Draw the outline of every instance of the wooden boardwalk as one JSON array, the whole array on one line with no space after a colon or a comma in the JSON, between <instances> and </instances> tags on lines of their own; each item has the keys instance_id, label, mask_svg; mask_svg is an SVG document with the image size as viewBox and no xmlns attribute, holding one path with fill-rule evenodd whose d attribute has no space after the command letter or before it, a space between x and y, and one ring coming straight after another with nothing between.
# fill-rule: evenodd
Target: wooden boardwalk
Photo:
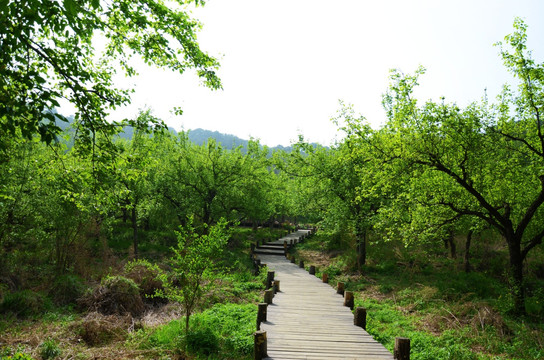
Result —
<instances>
[{"instance_id":1,"label":"wooden boardwalk","mask_svg":"<svg viewBox=\"0 0 544 360\"><path fill-rule=\"evenodd\" d=\"M280 290L275 296L272 304L267 307L267 322L261 323L261 329L267 332L267 339L268 359L278 360L293 359L341 359L392 360L393 356L385 347L376 341L363 329L352 324L354 316L348 307L343 306L343 297L336 292L332 287L281 256L273 255L258 255L262 262L275 272L275 279L280 281ZM289 236L298 238L300 231ZM283 244L284 237L276 242Z\"/></svg>"}]
</instances>

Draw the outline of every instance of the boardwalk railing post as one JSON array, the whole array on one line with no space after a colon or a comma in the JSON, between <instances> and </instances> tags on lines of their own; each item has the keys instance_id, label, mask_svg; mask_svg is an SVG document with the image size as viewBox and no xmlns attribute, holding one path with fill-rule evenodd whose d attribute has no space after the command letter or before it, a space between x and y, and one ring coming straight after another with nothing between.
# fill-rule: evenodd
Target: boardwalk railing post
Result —
<instances>
[{"instance_id":1,"label":"boardwalk railing post","mask_svg":"<svg viewBox=\"0 0 544 360\"><path fill-rule=\"evenodd\" d=\"M344 283L342 282L338 282L337 285L337 294L341 294L343 296L345 291L344 288Z\"/></svg>"},{"instance_id":2,"label":"boardwalk railing post","mask_svg":"<svg viewBox=\"0 0 544 360\"><path fill-rule=\"evenodd\" d=\"M266 332L264 331L256 331L254 334L254 360L261 360L267 357L268 356L267 351L267 339Z\"/></svg>"},{"instance_id":3,"label":"boardwalk railing post","mask_svg":"<svg viewBox=\"0 0 544 360\"><path fill-rule=\"evenodd\" d=\"M397 337L395 338L394 359L397 360L409 360L410 358L410 339L401 337Z\"/></svg>"},{"instance_id":4,"label":"boardwalk railing post","mask_svg":"<svg viewBox=\"0 0 544 360\"><path fill-rule=\"evenodd\" d=\"M294 255L291 257L291 263L295 264L296 263L296 259Z\"/></svg>"},{"instance_id":5,"label":"boardwalk railing post","mask_svg":"<svg viewBox=\"0 0 544 360\"><path fill-rule=\"evenodd\" d=\"M324 283L328 283L328 275L327 273L323 273L322 276L322 282Z\"/></svg>"},{"instance_id":6,"label":"boardwalk railing post","mask_svg":"<svg viewBox=\"0 0 544 360\"><path fill-rule=\"evenodd\" d=\"M354 319L354 325L358 326L366 330L366 318L367 312L365 308L361 307L357 307L355 310Z\"/></svg>"},{"instance_id":7,"label":"boardwalk railing post","mask_svg":"<svg viewBox=\"0 0 544 360\"><path fill-rule=\"evenodd\" d=\"M274 279L275 274L274 271L268 271L267 276L266 285L266 289L268 289L272 287L272 283Z\"/></svg>"},{"instance_id":8,"label":"boardwalk railing post","mask_svg":"<svg viewBox=\"0 0 544 360\"><path fill-rule=\"evenodd\" d=\"M304 268L304 261L302 260L300 260L299 265L300 268Z\"/></svg>"},{"instance_id":9,"label":"boardwalk railing post","mask_svg":"<svg viewBox=\"0 0 544 360\"><path fill-rule=\"evenodd\" d=\"M257 324L257 330L260 330L260 324L267 321L267 308L268 304L266 303L259 303L258 305Z\"/></svg>"},{"instance_id":10,"label":"boardwalk railing post","mask_svg":"<svg viewBox=\"0 0 544 360\"><path fill-rule=\"evenodd\" d=\"M309 269L309 274L311 275L315 275L316 269L314 265L311 265Z\"/></svg>"},{"instance_id":11,"label":"boardwalk railing post","mask_svg":"<svg viewBox=\"0 0 544 360\"><path fill-rule=\"evenodd\" d=\"M349 307L352 311L354 307L354 296L352 291L345 291L344 298L344 306Z\"/></svg>"},{"instance_id":12,"label":"boardwalk railing post","mask_svg":"<svg viewBox=\"0 0 544 360\"><path fill-rule=\"evenodd\" d=\"M264 302L267 304L272 304L273 296L274 294L273 289L269 289L265 291L264 298Z\"/></svg>"},{"instance_id":13,"label":"boardwalk railing post","mask_svg":"<svg viewBox=\"0 0 544 360\"><path fill-rule=\"evenodd\" d=\"M280 292L280 280L274 280L273 286L274 290L274 294L277 294L275 293Z\"/></svg>"}]
</instances>

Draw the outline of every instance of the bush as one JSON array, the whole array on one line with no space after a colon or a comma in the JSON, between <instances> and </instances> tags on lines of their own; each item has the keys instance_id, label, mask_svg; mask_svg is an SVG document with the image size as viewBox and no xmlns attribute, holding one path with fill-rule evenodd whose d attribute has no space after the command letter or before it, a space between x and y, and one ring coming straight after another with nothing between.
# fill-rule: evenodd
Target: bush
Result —
<instances>
[{"instance_id":1,"label":"bush","mask_svg":"<svg viewBox=\"0 0 544 360\"><path fill-rule=\"evenodd\" d=\"M80 300L80 304L87 307L91 311L95 311L107 315L117 314L121 315L129 313L133 316L140 316L144 310L144 305L141 297L139 288L133 280L120 276L109 276L104 278L100 286L94 289L94 291L88 293Z\"/></svg>"},{"instance_id":2,"label":"bush","mask_svg":"<svg viewBox=\"0 0 544 360\"><path fill-rule=\"evenodd\" d=\"M57 305L66 305L76 303L77 299L81 297L85 290L85 286L82 279L78 276L73 274L66 274L56 278L49 293L49 295Z\"/></svg>"},{"instance_id":3,"label":"bush","mask_svg":"<svg viewBox=\"0 0 544 360\"><path fill-rule=\"evenodd\" d=\"M40 294L29 290L22 290L6 294L0 306L0 313L6 314L10 313L20 318L25 318L41 314L47 310L50 306L46 299Z\"/></svg>"},{"instance_id":4,"label":"bush","mask_svg":"<svg viewBox=\"0 0 544 360\"><path fill-rule=\"evenodd\" d=\"M142 299L155 303L163 303L167 302L167 299L153 296L159 291L163 291L164 288L160 279L159 280L160 270L157 266L152 264L145 260L137 260L129 263L125 266L126 277L134 281L139 288Z\"/></svg>"}]
</instances>

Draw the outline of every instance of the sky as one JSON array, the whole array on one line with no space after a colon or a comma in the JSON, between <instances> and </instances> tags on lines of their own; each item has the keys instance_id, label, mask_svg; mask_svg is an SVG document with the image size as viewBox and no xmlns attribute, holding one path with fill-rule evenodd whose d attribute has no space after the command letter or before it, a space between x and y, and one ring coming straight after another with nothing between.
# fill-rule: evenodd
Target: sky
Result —
<instances>
[{"instance_id":1,"label":"sky","mask_svg":"<svg viewBox=\"0 0 544 360\"><path fill-rule=\"evenodd\" d=\"M203 27L198 37L202 49L220 59L221 67L218 73L223 83L224 90L214 91L200 85L195 73L178 74L154 68L140 68L140 77L120 80L121 85L135 88L131 105L112 114L112 118L135 117L138 109L146 107L176 130L201 128L235 135L247 139L252 136L268 146L288 145L302 135L309 141L330 145L340 133L331 120L340 108L339 99L351 105L377 129L386 120L381 99L388 86L390 69L398 69L405 73L413 73L420 64L427 69L415 94L420 101L443 97L462 106L482 98L486 89L489 98L494 99L504 83L511 81L511 77L503 66L496 43L512 32L514 17L522 17L528 26L528 46L537 62L544 62L544 1L534 0L427 0L278 0L272 1L250 0L208 0L205 6L194 10L192 15L201 21ZM185 112L176 117L170 110L179 105Z\"/></svg>"}]
</instances>

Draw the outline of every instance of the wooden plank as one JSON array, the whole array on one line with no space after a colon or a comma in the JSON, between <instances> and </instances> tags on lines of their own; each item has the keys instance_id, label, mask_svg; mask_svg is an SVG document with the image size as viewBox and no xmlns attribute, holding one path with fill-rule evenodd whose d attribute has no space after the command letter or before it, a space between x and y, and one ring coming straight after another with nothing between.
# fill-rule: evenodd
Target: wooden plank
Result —
<instances>
[{"instance_id":1,"label":"wooden plank","mask_svg":"<svg viewBox=\"0 0 544 360\"><path fill-rule=\"evenodd\" d=\"M267 332L268 359L280 360L293 359L351 359L374 360L392 360L393 356L384 346L376 341L363 329L353 325L353 315L350 309L343 306L343 297L337 294L334 288L282 257L266 255L260 255L261 261L276 273L274 278L281 281L281 292L277 293L267 311L267 321L261 324L261 329ZM299 231L274 242L281 245L286 240L296 239L304 235Z\"/></svg>"}]
</instances>

